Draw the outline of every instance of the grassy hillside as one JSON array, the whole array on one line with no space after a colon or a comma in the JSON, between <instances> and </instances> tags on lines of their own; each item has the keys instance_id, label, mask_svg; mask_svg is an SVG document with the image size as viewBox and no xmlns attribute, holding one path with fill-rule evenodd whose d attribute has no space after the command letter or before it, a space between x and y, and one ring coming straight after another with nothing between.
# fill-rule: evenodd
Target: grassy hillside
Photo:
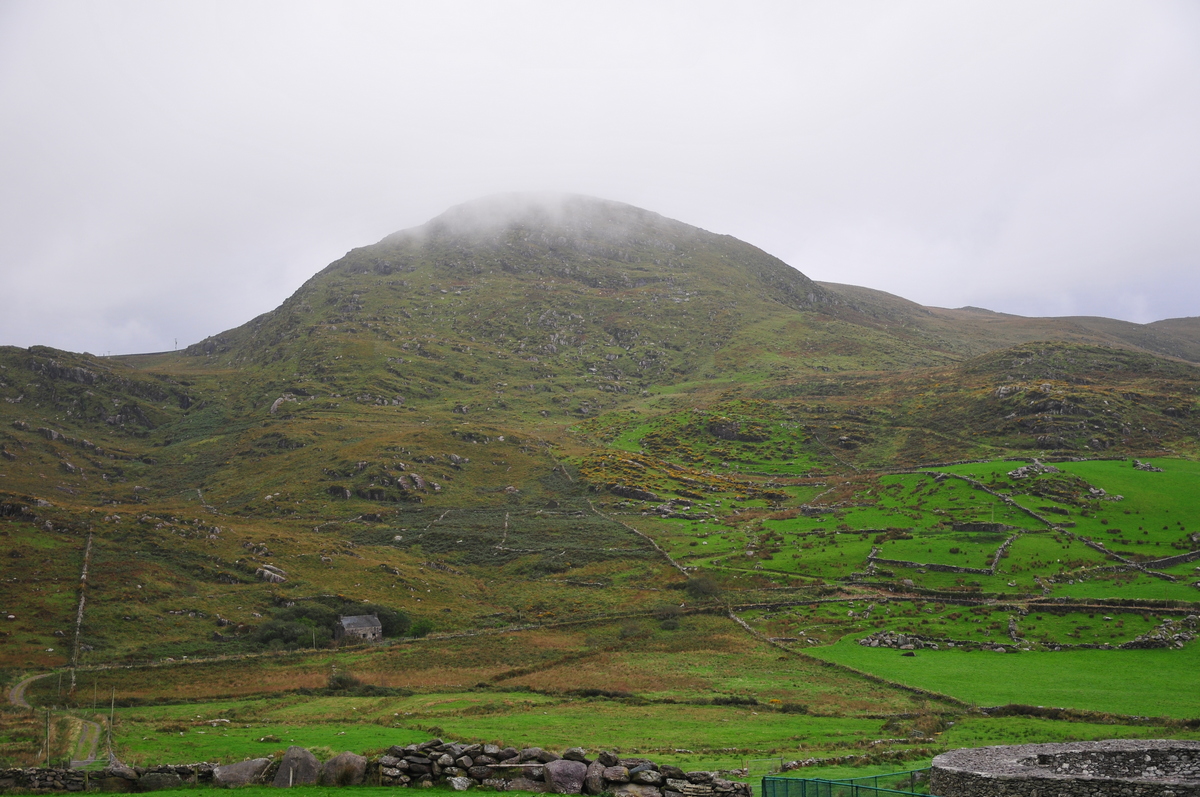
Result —
<instances>
[{"instance_id":1,"label":"grassy hillside","mask_svg":"<svg viewBox=\"0 0 1200 797\"><path fill-rule=\"evenodd\" d=\"M928 309L872 290L817 284L755 247L627 206L578 198L480 201L351 253L314 277L275 311L176 353L103 358L42 348L0 348L0 534L5 539L0 664L8 681L57 667L66 674L31 686L33 701L85 709L107 690L130 714L120 742L130 755L243 755L253 743L164 737L146 706L183 700L243 713L260 736L318 738L331 721L321 700L377 699L353 737L369 748L391 729L550 743L597 727L612 745L647 748L671 727L678 738L658 745L724 761L786 748L831 756L855 745L913 761L929 753L931 735L985 720L970 705L992 700L1052 704L1079 711L1166 716L1155 732L1182 735L1195 712L1187 701L1166 704L1157 685L1037 690L1064 662L1087 661L1081 680L1110 660L1170 675L1192 667L1200 542L1195 517L1199 377L1189 319L1139 326L1097 319L1024 319L981 311ZM332 642L335 617L359 611L392 616L388 644L355 649ZM1003 647L1030 691L987 691L962 675ZM1038 738L1060 738L1112 717L1072 713ZM328 693L331 668L352 673L376 693ZM870 647L888 634L923 639L939 649Z\"/></svg>"}]
</instances>

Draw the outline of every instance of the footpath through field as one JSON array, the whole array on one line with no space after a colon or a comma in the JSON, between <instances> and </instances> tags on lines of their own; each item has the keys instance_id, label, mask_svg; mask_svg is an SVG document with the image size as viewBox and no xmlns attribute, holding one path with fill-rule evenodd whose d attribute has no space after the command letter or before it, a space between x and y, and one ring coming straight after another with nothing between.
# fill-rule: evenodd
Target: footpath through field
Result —
<instances>
[{"instance_id":1,"label":"footpath through field","mask_svg":"<svg viewBox=\"0 0 1200 797\"><path fill-rule=\"evenodd\" d=\"M80 737L73 753L79 758L71 758L71 768L80 768L93 763L96 759L97 750L101 734L101 727L99 723L86 720L78 719L82 726ZM48 677L52 673L44 673L25 678L13 686L9 692L9 703L15 706L32 710L32 706L28 702L25 696L26 690L34 681Z\"/></svg>"}]
</instances>

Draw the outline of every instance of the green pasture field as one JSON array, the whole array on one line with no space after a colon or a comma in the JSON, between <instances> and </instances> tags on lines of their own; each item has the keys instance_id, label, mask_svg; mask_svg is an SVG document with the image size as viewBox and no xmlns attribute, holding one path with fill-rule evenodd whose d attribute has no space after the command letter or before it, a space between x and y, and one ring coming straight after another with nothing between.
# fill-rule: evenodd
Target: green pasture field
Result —
<instances>
[{"instance_id":1,"label":"green pasture field","mask_svg":"<svg viewBox=\"0 0 1200 797\"><path fill-rule=\"evenodd\" d=\"M1007 632L1009 616L1020 619L1018 611L1011 607L967 606L938 602L909 602L905 601L877 602L859 600L809 606L799 606L776 610L745 611L742 616L764 634L773 637L812 639L834 642L848 635L856 639L882 629L932 638L942 638L982 642L988 641L1009 644ZM1154 626L1158 621L1146 621L1137 627L1135 635ZM869 619L864 619L865 611L874 602ZM1082 641L1063 638L1054 641L1062 643ZM1073 629L1063 619L1063 631Z\"/></svg>"},{"instance_id":2,"label":"green pasture field","mask_svg":"<svg viewBox=\"0 0 1200 797\"><path fill-rule=\"evenodd\" d=\"M735 410L731 412L714 411L701 414L689 411L661 416L641 422L610 426L611 447L628 451L645 451L652 455L705 466L733 466L741 470L760 470L778 474L803 474L828 465L829 455L795 423L757 415L752 407L724 405L713 409ZM730 440L719 438L709 431L709 424L725 421L744 427L751 425L762 440ZM778 415L773 407L765 407L769 416ZM602 424L593 423L591 428L602 428ZM750 409L750 414L736 411Z\"/></svg>"},{"instance_id":3,"label":"green pasture field","mask_svg":"<svg viewBox=\"0 0 1200 797\"><path fill-rule=\"evenodd\" d=\"M768 637L835 642L845 637L856 639L882 629L930 638L1011 644L1008 631L1010 617L1016 621L1018 635L1031 643L1049 646L1091 643L1119 645L1153 629L1170 616L1152 610L1124 611L1114 609L1048 610L1055 607L1032 607L1027 615L1018 606L962 605L937 601L926 602L849 600L832 603L743 612L742 618ZM866 618L866 609L871 606L870 617Z\"/></svg>"},{"instance_id":4,"label":"green pasture field","mask_svg":"<svg viewBox=\"0 0 1200 797\"><path fill-rule=\"evenodd\" d=\"M814 750L839 749L866 737L878 738L882 721L868 718L822 717L783 713L764 707L682 706L669 704L629 705L606 701L565 704L530 713L489 715L439 720L439 727L457 738L484 741L501 740L513 745L538 744L559 750L586 738L590 747L628 752L663 752L677 749L745 751L803 747ZM699 760L691 760L687 766L699 765ZM731 755L726 761L732 764L737 759Z\"/></svg>"},{"instance_id":5,"label":"green pasture field","mask_svg":"<svg viewBox=\"0 0 1200 797\"><path fill-rule=\"evenodd\" d=\"M835 578L865 569L868 555L873 545L872 541L848 534L831 535L805 538L801 541L790 546L782 545L770 545L772 549L778 546L779 552L766 552L759 554L763 569L826 578Z\"/></svg>"},{"instance_id":6,"label":"green pasture field","mask_svg":"<svg viewBox=\"0 0 1200 797\"><path fill-rule=\"evenodd\" d=\"M719 706L617 701L601 699L550 699L536 695L524 695L430 694L399 699L319 698L304 700L285 698L119 709L115 737L121 759L131 763L167 761L180 763L199 760L226 762L276 753L291 744L337 750L377 751L393 744L409 744L437 735L462 740L562 749L587 739L589 747L628 753L652 751L671 754L670 762L690 768L735 768L747 752L787 749L838 750L880 735L882 720L875 718L819 717L778 711L772 706Z\"/></svg>"},{"instance_id":7,"label":"green pasture field","mask_svg":"<svg viewBox=\"0 0 1200 797\"><path fill-rule=\"evenodd\" d=\"M1106 492L1108 497L1122 496L1121 500L1085 500L1070 502L1048 495L1031 495L1026 493L1052 477L1040 476L1020 480L1007 478L1007 472L1021 464L1008 462L976 463L936 468L941 471L977 477L995 489L1015 490L1017 502L1037 512L1040 505L1066 509L1069 515L1042 512L1052 523L1068 519L1074 523L1073 532L1095 538L1109 545L1114 532L1119 530L1123 536L1136 538L1130 544L1148 544L1160 549L1187 540L1187 533L1200 531L1200 523L1188 529L1188 521L1200 512L1200 493L1195 487L1200 474L1200 463L1182 459L1154 458L1145 461L1164 470L1160 473L1135 470L1132 460L1114 460L1054 463L1054 467ZM1180 551L1165 550L1137 551L1147 556L1169 556Z\"/></svg>"},{"instance_id":8,"label":"green pasture field","mask_svg":"<svg viewBox=\"0 0 1200 797\"><path fill-rule=\"evenodd\" d=\"M901 683L946 694L982 706L1022 703L1132 715L1189 718L1200 717L1200 645L1190 644L1185 649L1037 651L1001 654L987 651L946 650L917 652L915 656L905 658L897 650L862 647L848 636L832 646L808 650L807 654L839 663Z\"/></svg>"},{"instance_id":9,"label":"green pasture field","mask_svg":"<svg viewBox=\"0 0 1200 797\"><path fill-rule=\"evenodd\" d=\"M802 758L950 746L1151 734L1151 727L966 715L957 704L920 696L817 663L814 658L979 705L1041 704L1126 715L1200 717L1200 644L1177 650L1046 652L1048 645L1127 642L1176 614L1115 607L1048 612L1024 601L1043 594L1035 576L1055 579L1051 596L1200 601L1198 562L1172 566L1173 583L1136 572L1101 573L1113 560L959 480L904 474L861 479L832 498L836 510L811 517L761 501L732 501L732 492L711 493L694 506L722 516L706 522L641 515L642 502L596 502L610 515L596 516L584 500L549 509L455 511L410 508L389 523L357 524L345 549L307 541L286 562L297 572L324 573L382 603L397 593L414 617L432 617L437 631L482 630L481 636L430 638L379 647L292 653L239 660L80 674L83 692L110 685L132 700L191 699L194 703L119 708L117 745L128 762L227 760L273 754L294 743L323 750L371 751L431 737L563 747L579 743L648 753L686 768L736 768L752 757ZM1045 515L1134 558L1174 555L1191 545L1186 492L1200 471L1190 462L1155 460L1177 476L1136 471L1126 462L1066 463L1062 475L1009 480L1010 462L953 466L1032 508L1061 505L1070 513ZM128 622L98 600L100 626L145 628L177 641L201 624L205 592L180 585L155 565L139 565L104 588L133 608ZM854 641L878 630L1009 645L1009 618L1037 650L1013 653L920 650L908 658L894 650L862 648ZM992 576L880 565L868 583L843 579L864 569L873 546L886 558L984 568L1012 531L953 530L953 523L994 521L1021 529ZM306 696L293 690L321 688L334 665L372 685L415 690L407 697ZM721 592L699 599L663 558L614 520L643 529L682 564L707 568ZM213 541L229 560L252 544L285 545L281 526L261 521L253 531ZM216 604L223 615L250 622L250 610L265 611L266 587L248 583ZM73 610L73 564L33 584L65 618ZM739 613L753 629L804 655L795 655L755 640L723 616L722 605L783 604ZM903 578L923 587L997 600L986 606L904 596ZM103 541L92 555L107 571L125 573L116 545ZM51 553L77 541L31 535L30 556ZM156 533L154 556L170 558L172 535L187 531L181 523ZM1122 502L1080 498L1080 480L1126 497ZM888 716L952 716L936 731ZM786 485L794 500L819 501L826 487ZM596 618L574 625L497 633L508 626ZM55 702L55 684L46 678L29 691L38 702ZM285 585L271 588L271 601L299 594ZM852 772L906 768L879 761ZM551 558L562 550L574 561L564 570ZM712 698L742 700L744 705L711 705ZM428 558L446 562L448 571L424 566ZM493 554L501 538L515 551ZM334 563L318 565L317 554L332 554ZM142 609L144 597L162 608Z\"/></svg>"},{"instance_id":10,"label":"green pasture field","mask_svg":"<svg viewBox=\"0 0 1200 797\"><path fill-rule=\"evenodd\" d=\"M118 722L115 743L122 760L133 765L163 763L187 763L201 761L228 763L255 757L279 756L290 744L310 748L327 748L334 753L346 750L357 752L382 750L393 744L407 744L428 740L428 733L371 724L325 723L321 724L239 725L231 724L227 727L190 728L182 731L164 730L140 726L123 717ZM140 737L135 734L140 731L145 733Z\"/></svg>"},{"instance_id":11,"label":"green pasture field","mask_svg":"<svg viewBox=\"0 0 1200 797\"><path fill-rule=\"evenodd\" d=\"M1102 599L1109 598L1130 598L1148 600L1163 600L1193 602L1200 601L1200 590L1195 586L1200 575L1194 573L1191 578L1174 583L1141 574L1131 579L1121 579L1116 576L1106 575L1090 577L1085 580L1076 580L1074 584L1064 583L1056 584L1052 592L1053 596Z\"/></svg>"},{"instance_id":12,"label":"green pasture field","mask_svg":"<svg viewBox=\"0 0 1200 797\"><path fill-rule=\"evenodd\" d=\"M1021 534L1010 546L1007 557L1002 558L997 573L1011 575L1034 573L1045 576L1081 568L1101 567L1115 563L1099 552L1065 535L1047 532Z\"/></svg>"},{"instance_id":13,"label":"green pasture field","mask_svg":"<svg viewBox=\"0 0 1200 797\"><path fill-rule=\"evenodd\" d=\"M1109 611L1091 612L1078 612L1062 615L1047 612L1039 613L1035 611L1019 619L1018 632L1022 637L1048 645L1056 644L1107 643L1117 645L1149 631L1159 623L1159 619L1149 612L1137 613Z\"/></svg>"},{"instance_id":14,"label":"green pasture field","mask_svg":"<svg viewBox=\"0 0 1200 797\"><path fill-rule=\"evenodd\" d=\"M880 558L958 566L979 569L985 569L989 567L997 549L1011 535L1001 532L971 532L935 531L913 533L913 539L889 540L880 545Z\"/></svg>"}]
</instances>

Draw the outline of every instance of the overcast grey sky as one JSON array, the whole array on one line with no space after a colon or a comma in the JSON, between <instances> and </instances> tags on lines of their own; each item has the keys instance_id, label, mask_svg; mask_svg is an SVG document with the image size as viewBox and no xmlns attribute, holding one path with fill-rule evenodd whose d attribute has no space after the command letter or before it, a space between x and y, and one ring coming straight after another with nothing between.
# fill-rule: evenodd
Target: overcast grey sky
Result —
<instances>
[{"instance_id":1,"label":"overcast grey sky","mask_svg":"<svg viewBox=\"0 0 1200 797\"><path fill-rule=\"evenodd\" d=\"M423 222L455 204L491 193L528 190L580 193L623 201L756 244L816 279L867 285L935 306L973 305L1027 315L1093 314L1139 321L1200 314L1200 4L1194 0L931 2L401 2L0 1L0 345L44 345L103 354L181 348L271 309L317 271L346 251Z\"/></svg>"}]
</instances>

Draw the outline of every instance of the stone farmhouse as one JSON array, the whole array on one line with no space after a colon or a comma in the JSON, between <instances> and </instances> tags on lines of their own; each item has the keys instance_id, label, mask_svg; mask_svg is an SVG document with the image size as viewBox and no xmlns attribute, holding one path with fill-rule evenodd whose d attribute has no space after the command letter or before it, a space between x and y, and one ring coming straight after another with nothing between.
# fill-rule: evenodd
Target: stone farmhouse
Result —
<instances>
[{"instance_id":1,"label":"stone farmhouse","mask_svg":"<svg viewBox=\"0 0 1200 797\"><path fill-rule=\"evenodd\" d=\"M334 628L334 636L335 640L347 637L353 637L369 641L379 641L383 638L381 623L376 615L360 615L358 616L340 616L338 621Z\"/></svg>"}]
</instances>

